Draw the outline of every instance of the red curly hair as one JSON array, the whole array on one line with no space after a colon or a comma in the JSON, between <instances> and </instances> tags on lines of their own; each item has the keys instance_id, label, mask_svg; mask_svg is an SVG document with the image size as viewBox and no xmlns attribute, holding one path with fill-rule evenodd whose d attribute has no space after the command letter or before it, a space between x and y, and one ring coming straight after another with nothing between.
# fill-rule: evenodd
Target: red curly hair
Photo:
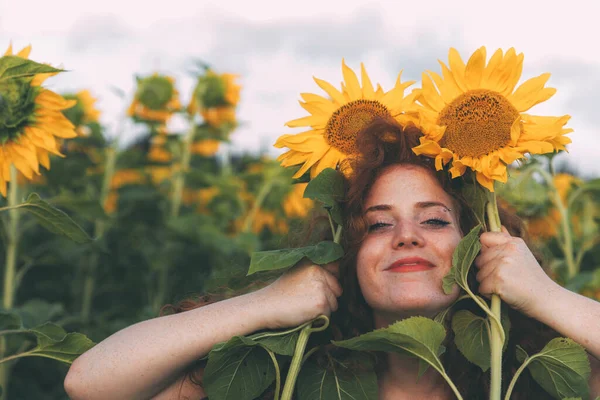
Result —
<instances>
[{"instance_id":1,"label":"red curly hair","mask_svg":"<svg viewBox=\"0 0 600 400\"><path fill-rule=\"evenodd\" d=\"M360 290L356 273L356 256L366 232L367 225L363 217L363 205L370 188L384 169L392 165L403 164L417 165L431 171L444 190L455 200L462 233L469 232L478 222L465 199L460 194L461 179L451 180L447 171L436 171L433 160L413 154L412 148L419 144L420 131L413 126L403 127L392 119L380 119L372 123L358 135L357 146L360 152L358 156L348 160L345 166L353 172L347 180L347 194L343 204L345 225L343 243L346 253L340 263L341 283L344 290L339 302L339 308L331 317L331 330L326 340L315 340L326 344L331 339L345 339L374 330L373 315ZM503 384L505 389L520 364L516 358L515 348L518 344L530 354L537 352L550 340L559 335L548 327L511 309L505 309L511 321L510 339L503 357ZM454 344L454 334L447 323L446 351L443 356L444 367L464 398L472 400L488 398L490 375L465 359ZM511 398L515 400L552 398L526 373L519 378ZM217 295L206 295L193 299L186 299L175 305L164 306L163 312L182 312L207 305L225 298ZM525 226L515 214L499 208L502 223L513 236L521 237L529 244ZM199 362L189 367L188 374L193 382L202 386L201 377L205 363ZM447 321L451 321L454 312L460 309L468 309L475 313L481 313L477 306L462 302L448 314ZM324 351L344 356L344 351L325 344ZM473 275L469 279L471 288L477 293L478 284ZM376 356L378 361L378 371L385 367L385 357ZM267 399L273 398L272 388L260 398ZM330 229L322 229L325 234Z\"/></svg>"}]
</instances>

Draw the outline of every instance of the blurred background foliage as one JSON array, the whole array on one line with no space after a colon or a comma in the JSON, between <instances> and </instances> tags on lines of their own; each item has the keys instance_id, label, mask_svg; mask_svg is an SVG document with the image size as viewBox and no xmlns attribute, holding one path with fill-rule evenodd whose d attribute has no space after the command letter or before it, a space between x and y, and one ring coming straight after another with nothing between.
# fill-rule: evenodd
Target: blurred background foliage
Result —
<instances>
[{"instance_id":1,"label":"blurred background foliage","mask_svg":"<svg viewBox=\"0 0 600 400\"><path fill-rule=\"evenodd\" d=\"M246 154L240 149L230 149L229 139L237 127L236 106L243 92L235 74L220 74L208 68L199 72L192 100L181 100L174 77L158 74L137 78L137 89L129 98L123 93L124 119L117 125L126 127L136 123L143 132L132 145L121 146L118 136L108 141L92 92L64 93L65 98L78 100L76 105L64 112L76 127L79 136L61 143L64 158L53 157L51 169L30 181L21 176L18 181L20 194L35 192L71 217L96 240L83 246L46 231L25 214L20 220L14 308L28 327L50 320L70 331L82 332L96 342L129 325L159 315L163 306L202 294L243 290L257 278L245 279L251 252L289 246L303 231L313 203L302 197L305 184L292 184L293 171L281 168L276 161L263 154ZM600 301L600 249L598 245L600 181L581 177L563 165L555 171L550 158L533 158L511 170L512 179L498 191L503 203L523 218L554 279L574 290ZM61 385L69 366L49 359L30 357L11 362L7 399L68 399ZM187 121L184 131L170 131L168 122L176 113ZM0 259L5 259L6 248L1 246ZM0 197L0 207L6 206L6 199ZM0 215L6 228L6 212Z\"/></svg>"},{"instance_id":2,"label":"blurred background foliage","mask_svg":"<svg viewBox=\"0 0 600 400\"><path fill-rule=\"evenodd\" d=\"M78 103L64 113L77 128L78 137L65 141L60 145L65 158L53 157L50 169L30 180L19 174L19 196L34 192L56 207L64 211L96 240L82 245L47 231L26 215L20 216L16 286L13 312L20 314L26 327L50 320L70 331L83 333L96 342L129 325L159 315L163 306L206 293L225 293L244 289L252 282L245 278L251 252L288 246L290 231L297 231L312 208L312 201L302 198L304 184L292 185L292 171L285 170L274 160L260 154L249 154L230 148L229 139L238 125L235 111L242 90L235 75L217 73L208 68L199 73L193 99L183 106L172 77L158 74L137 78L137 89L129 102L124 95L125 120L119 126L137 125L143 132L132 145L120 146L119 137L110 140L99 120L101 110L96 109L94 95L86 90L61 95ZM28 357L7 363L10 372L7 399L68 399L61 385L69 365L43 358ZM176 113L187 121L183 132L168 131L168 122ZM5 260L7 248L4 244L0 249L0 258ZM7 213L2 213L5 228L8 221ZM0 197L0 207L7 205L7 200Z\"/></svg>"}]
</instances>

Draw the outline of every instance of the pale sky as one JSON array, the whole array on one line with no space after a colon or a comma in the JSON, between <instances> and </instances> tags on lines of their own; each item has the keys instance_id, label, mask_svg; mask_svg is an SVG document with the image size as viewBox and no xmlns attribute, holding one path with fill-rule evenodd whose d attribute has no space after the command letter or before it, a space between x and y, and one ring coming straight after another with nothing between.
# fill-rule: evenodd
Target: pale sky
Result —
<instances>
[{"instance_id":1,"label":"pale sky","mask_svg":"<svg viewBox=\"0 0 600 400\"><path fill-rule=\"evenodd\" d=\"M295 132L283 126L286 121L307 115L297 102L300 92L322 93L312 79L313 75L339 86L342 57L356 71L364 61L372 81L390 88L401 68L404 79L418 80L425 69L439 71L438 59L446 61L449 47L456 47L465 59L482 44L488 48L488 56L497 48L514 47L525 54L523 80L547 72L553 73L548 85L559 90L553 98L528 112L537 115L572 115L569 127L575 129L566 159L587 175L600 176L600 163L596 162L600 141L600 114L595 110L600 104L600 53L597 42L600 37L600 25L597 20L599 6L592 0L548 1L506 0L493 2L432 0L420 2L346 0L342 1L310 0L295 1L239 0L204 1L172 0L159 2L132 0L79 1L57 0L0 0L0 50L6 49L11 39L16 49L33 44L32 59L61 66L70 71L46 82L56 91L90 89L99 100L97 104L103 114L102 120L113 134L116 118L129 105L110 92L112 87L118 87L131 96L136 74L145 75L157 71L174 75L184 103L188 102L193 83L188 73L197 59L209 62L216 71L240 73L243 87L238 113L243 125L232 136L232 151L257 151L262 148L274 156L282 152L271 147L278 135ZM133 138L135 130L127 130L126 137Z\"/></svg>"}]
</instances>

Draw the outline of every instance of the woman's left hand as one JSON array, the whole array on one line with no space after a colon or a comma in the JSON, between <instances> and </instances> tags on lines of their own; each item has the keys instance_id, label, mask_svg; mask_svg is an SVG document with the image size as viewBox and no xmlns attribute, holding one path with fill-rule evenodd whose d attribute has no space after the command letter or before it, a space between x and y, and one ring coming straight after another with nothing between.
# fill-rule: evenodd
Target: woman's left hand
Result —
<instances>
[{"instance_id":1,"label":"woman's left hand","mask_svg":"<svg viewBox=\"0 0 600 400\"><path fill-rule=\"evenodd\" d=\"M474 262L479 269L476 277L480 284L479 291L482 295L489 298L493 294L499 295L502 300L512 307L531 317L537 306L536 301L542 301L548 291L554 289L556 285L539 264L524 241L518 237L512 237L503 226L501 232L486 232L479 237L482 245L481 252Z\"/></svg>"}]
</instances>

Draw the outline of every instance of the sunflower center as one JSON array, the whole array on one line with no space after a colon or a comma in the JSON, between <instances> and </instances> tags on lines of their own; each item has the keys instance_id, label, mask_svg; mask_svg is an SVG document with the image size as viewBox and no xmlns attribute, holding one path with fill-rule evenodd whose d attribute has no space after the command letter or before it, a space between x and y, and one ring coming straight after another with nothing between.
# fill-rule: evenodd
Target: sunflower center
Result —
<instances>
[{"instance_id":1,"label":"sunflower center","mask_svg":"<svg viewBox=\"0 0 600 400\"><path fill-rule=\"evenodd\" d=\"M173 96L174 88L172 82L164 76L152 76L141 80L136 95L137 99L145 106L152 110L160 110L164 109Z\"/></svg>"},{"instance_id":2,"label":"sunflower center","mask_svg":"<svg viewBox=\"0 0 600 400\"><path fill-rule=\"evenodd\" d=\"M0 144L3 144L10 140L14 140L21 134L22 130L33 116L35 109L35 98L39 90L30 85L31 78L14 78L0 82Z\"/></svg>"},{"instance_id":3,"label":"sunflower center","mask_svg":"<svg viewBox=\"0 0 600 400\"><path fill-rule=\"evenodd\" d=\"M324 135L327 142L333 147L347 155L357 153L356 144L357 134L377 118L382 118L389 117L390 113L386 106L379 102L374 100L361 100L353 101L342 106L333 113L326 126Z\"/></svg>"},{"instance_id":4,"label":"sunflower center","mask_svg":"<svg viewBox=\"0 0 600 400\"><path fill-rule=\"evenodd\" d=\"M467 156L477 157L487 154L508 144L511 138L511 127L520 114L514 106L503 96L498 93L485 89L475 89L467 92L458 97L443 109L438 120L439 125L447 127L440 144L462 157Z\"/></svg>"}]
</instances>

